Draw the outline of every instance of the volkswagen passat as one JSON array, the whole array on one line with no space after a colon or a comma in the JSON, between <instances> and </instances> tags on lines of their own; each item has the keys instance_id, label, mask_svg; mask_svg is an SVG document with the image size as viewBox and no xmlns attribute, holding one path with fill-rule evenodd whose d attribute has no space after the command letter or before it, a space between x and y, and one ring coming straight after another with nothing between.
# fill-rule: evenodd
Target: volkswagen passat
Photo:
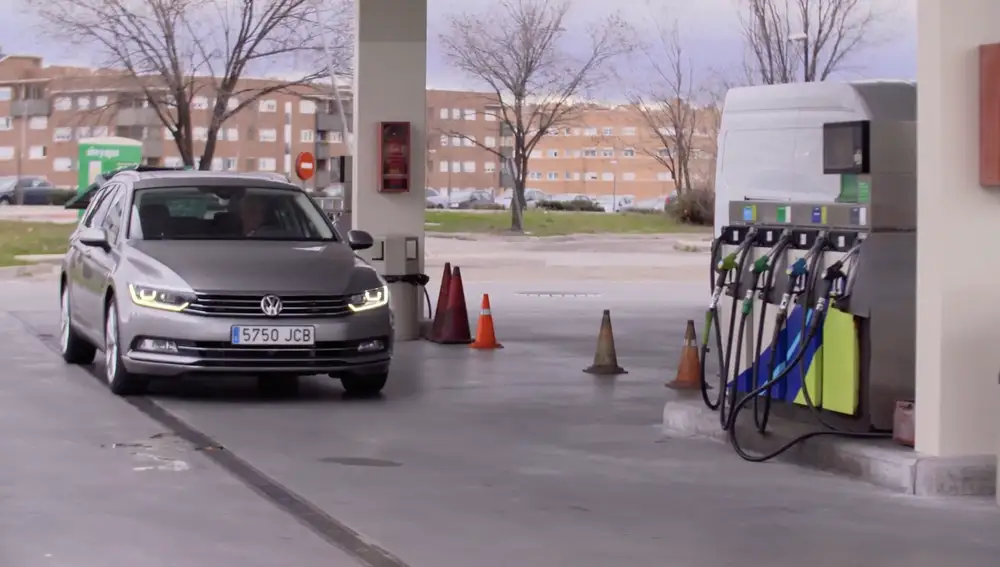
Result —
<instances>
[{"instance_id":1,"label":"volkswagen passat","mask_svg":"<svg viewBox=\"0 0 1000 567\"><path fill-rule=\"evenodd\" d=\"M257 376L259 387L272 393L292 393L302 375L327 374L339 378L348 394L372 395L381 391L387 379L392 349L393 325L386 282L355 252L373 246L370 234L351 230L342 241L326 216L303 191L278 176L187 171L121 172L77 202L86 208L62 265L60 346L67 363L89 364L102 349L106 379L113 393L124 395L143 393L151 377L225 373Z\"/></svg>"}]
</instances>

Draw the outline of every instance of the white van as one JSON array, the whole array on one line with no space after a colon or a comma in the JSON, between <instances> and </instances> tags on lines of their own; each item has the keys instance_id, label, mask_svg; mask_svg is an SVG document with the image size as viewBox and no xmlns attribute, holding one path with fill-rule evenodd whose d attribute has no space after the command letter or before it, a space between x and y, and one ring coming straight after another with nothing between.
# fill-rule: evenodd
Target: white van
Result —
<instances>
[{"instance_id":1,"label":"white van","mask_svg":"<svg viewBox=\"0 0 1000 567\"><path fill-rule=\"evenodd\" d=\"M861 81L848 83L822 82L756 86L731 89L727 94L718 141L719 154L717 158L715 216L716 235L727 224L729 201L746 199L833 202L840 192L840 177L823 174L822 129L824 123L863 120L916 120L916 83L908 81Z\"/></svg>"}]
</instances>

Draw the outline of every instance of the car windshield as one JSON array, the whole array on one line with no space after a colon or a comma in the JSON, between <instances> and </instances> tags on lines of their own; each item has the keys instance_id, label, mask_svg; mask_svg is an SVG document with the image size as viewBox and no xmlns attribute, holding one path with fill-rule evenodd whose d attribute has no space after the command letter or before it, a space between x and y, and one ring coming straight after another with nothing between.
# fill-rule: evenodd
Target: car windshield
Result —
<instances>
[{"instance_id":1,"label":"car windshield","mask_svg":"<svg viewBox=\"0 0 1000 567\"><path fill-rule=\"evenodd\" d=\"M305 193L295 190L244 187L173 187L140 189L135 192L131 214L129 237L147 240L250 240L293 241L335 241L336 234L327 221L325 216Z\"/></svg>"},{"instance_id":2,"label":"car windshield","mask_svg":"<svg viewBox=\"0 0 1000 567\"><path fill-rule=\"evenodd\" d=\"M0 191L5 191L9 190L13 188L16 182L16 178L12 177L7 178L0 178Z\"/></svg>"}]
</instances>

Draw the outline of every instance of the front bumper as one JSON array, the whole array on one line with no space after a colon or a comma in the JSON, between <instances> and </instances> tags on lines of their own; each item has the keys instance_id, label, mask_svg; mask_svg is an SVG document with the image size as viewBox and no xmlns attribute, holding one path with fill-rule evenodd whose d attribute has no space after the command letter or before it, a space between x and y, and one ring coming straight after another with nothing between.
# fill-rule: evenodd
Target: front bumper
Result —
<instances>
[{"instance_id":1,"label":"front bumper","mask_svg":"<svg viewBox=\"0 0 1000 567\"><path fill-rule=\"evenodd\" d=\"M285 318L274 320L206 317L133 306L123 317L119 331L123 351L123 364L129 372L157 376L174 376L193 373L224 374L345 374L350 373L377 374L388 370L393 348L393 326L389 308L331 318ZM233 325L312 326L315 330L315 344L311 346L243 346L230 344ZM137 349L145 338L171 341L177 346L177 353L148 352ZM378 341L384 346L379 350L370 350L373 341Z\"/></svg>"}]
</instances>

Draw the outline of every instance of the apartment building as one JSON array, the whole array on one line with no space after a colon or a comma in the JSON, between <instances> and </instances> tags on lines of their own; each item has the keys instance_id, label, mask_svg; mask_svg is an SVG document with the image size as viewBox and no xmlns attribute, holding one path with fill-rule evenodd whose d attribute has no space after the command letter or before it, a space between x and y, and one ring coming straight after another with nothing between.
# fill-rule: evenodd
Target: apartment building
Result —
<instances>
[{"instance_id":1,"label":"apartment building","mask_svg":"<svg viewBox=\"0 0 1000 567\"><path fill-rule=\"evenodd\" d=\"M628 105L608 106L589 104L574 112L571 119L552 128L539 142L529 158L528 186L550 193L578 193L590 195L633 195L640 199L669 194L675 187L672 174L664 162L667 155L662 137L652 128L663 124L652 124L636 109ZM498 155L509 155L510 141L496 117L499 111L493 94L452 91L428 91L428 186L443 191L510 187L501 174ZM713 166L711 130L704 125L706 117L699 115L690 167L693 181L706 181Z\"/></svg>"},{"instance_id":2,"label":"apartment building","mask_svg":"<svg viewBox=\"0 0 1000 567\"><path fill-rule=\"evenodd\" d=\"M17 174L46 176L58 186L74 187L77 182L77 140L95 137L120 136L142 141L144 159L148 164L174 166L182 163L172 135L135 80L112 71L71 67L45 66L40 58L28 56L0 57L0 176ZM572 120L551 129L535 149L530 159L529 186L551 193L618 194L641 198L667 194L675 187L671 174L658 157L664 146L638 111L628 106L585 105L574 112ZM326 187L339 176L340 158L349 152L342 135L343 119L351 124L352 95L342 88L346 116L341 117L327 87L304 86L272 93L236 112L220 129L211 167L215 170L270 171L292 174L295 154L312 151L317 159L317 174L308 187ZM476 189L500 190L511 186L498 155L510 155L510 140L502 128L495 96L473 92L433 90L427 91L427 187L448 191ZM193 102L194 156L202 156L214 103L212 78L199 79ZM236 91L250 92L275 86L275 82L262 79L245 79ZM711 161L707 151L693 159L692 170L706 176ZM242 102L238 96L228 102L230 110L236 110ZM706 132L698 132L708 149Z\"/></svg>"},{"instance_id":3,"label":"apartment building","mask_svg":"<svg viewBox=\"0 0 1000 567\"><path fill-rule=\"evenodd\" d=\"M145 162L155 165L180 166L182 161L172 135L135 81L114 72L68 67L45 67L39 57L9 56L0 59L0 176L17 174L46 176L57 186L74 187L77 183L77 140L95 137L121 136L142 141ZM233 115L220 129L211 167L215 170L273 171L291 174L295 155L303 151L313 152L317 158L317 176L309 185L324 187L338 171L339 157L348 154L341 131L341 120L330 97L320 89L307 86L266 95ZM192 100L194 156L203 156L214 100L212 93L213 80L205 78ZM253 92L273 86L276 82L260 79L247 79L237 86L237 92ZM229 110L236 110L242 102L238 96L228 100Z\"/></svg>"}]
</instances>

